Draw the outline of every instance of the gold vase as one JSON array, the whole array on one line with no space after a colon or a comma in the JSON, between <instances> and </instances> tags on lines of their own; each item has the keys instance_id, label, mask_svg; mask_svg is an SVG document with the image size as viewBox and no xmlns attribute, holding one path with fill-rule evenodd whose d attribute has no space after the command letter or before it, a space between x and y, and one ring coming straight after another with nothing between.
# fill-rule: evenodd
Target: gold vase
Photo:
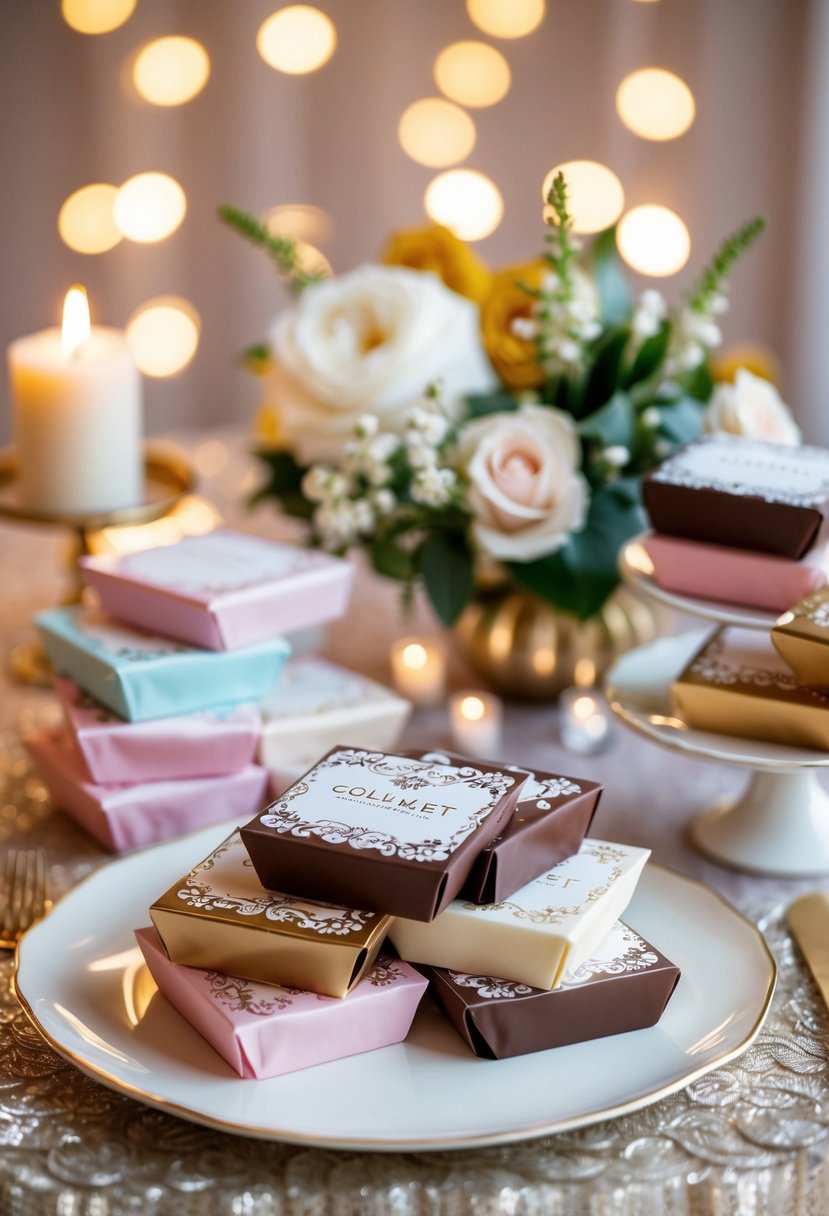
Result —
<instances>
[{"instance_id":1,"label":"gold vase","mask_svg":"<svg viewBox=\"0 0 829 1216\"><path fill-rule=\"evenodd\" d=\"M481 588L455 625L454 634L465 661L500 694L515 699L546 701L553 700L561 690L575 683L589 684L598 679L614 658L623 651L658 636L659 629L654 610L625 587L618 588L598 613L584 622L528 592L511 585Z\"/></svg>"}]
</instances>

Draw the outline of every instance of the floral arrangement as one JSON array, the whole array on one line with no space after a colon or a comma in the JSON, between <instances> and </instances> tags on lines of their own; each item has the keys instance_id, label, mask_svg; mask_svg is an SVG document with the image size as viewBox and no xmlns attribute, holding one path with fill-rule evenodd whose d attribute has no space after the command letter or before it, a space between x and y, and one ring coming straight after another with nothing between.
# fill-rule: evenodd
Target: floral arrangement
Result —
<instances>
[{"instance_id":1,"label":"floral arrangement","mask_svg":"<svg viewBox=\"0 0 829 1216\"><path fill-rule=\"evenodd\" d=\"M724 242L690 294L671 309L655 289L633 298L619 266L613 230L598 235L586 251L574 234L565 179L559 174L548 196L546 249L539 259L492 273L450 232L440 227L396 234L387 246L384 265L367 265L321 282L302 271L292 241L272 236L252 218L227 207L221 217L269 253L296 292L296 300L278 315L267 344L251 353L268 389L259 429L266 441L258 452L269 473L256 499L276 498L286 512L309 520L313 541L336 553L362 547L377 571L410 587L420 580L441 620L451 625L471 598L481 572L519 585L582 620L596 613L616 586L620 545L644 527L639 488L644 473L706 427L797 443L800 434L772 384L743 370L733 384L713 385L709 354L720 342L719 316L727 309L727 274L766 225L758 217Z\"/></svg>"}]
</instances>

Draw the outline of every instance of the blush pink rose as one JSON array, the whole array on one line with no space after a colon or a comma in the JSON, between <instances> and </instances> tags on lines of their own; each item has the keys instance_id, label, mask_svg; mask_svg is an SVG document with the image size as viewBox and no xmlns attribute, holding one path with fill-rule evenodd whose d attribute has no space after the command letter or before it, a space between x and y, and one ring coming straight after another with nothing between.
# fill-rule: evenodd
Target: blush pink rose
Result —
<instances>
[{"instance_id":1,"label":"blush pink rose","mask_svg":"<svg viewBox=\"0 0 829 1216\"><path fill-rule=\"evenodd\" d=\"M513 413L500 413L481 418L464 428L461 443L461 462L469 482L468 502L474 516L473 535L479 550L497 559L522 562L549 555L564 545L571 533L584 525L589 495L587 482L579 470L581 452L578 437L569 415L549 407L526 405Z\"/></svg>"}]
</instances>

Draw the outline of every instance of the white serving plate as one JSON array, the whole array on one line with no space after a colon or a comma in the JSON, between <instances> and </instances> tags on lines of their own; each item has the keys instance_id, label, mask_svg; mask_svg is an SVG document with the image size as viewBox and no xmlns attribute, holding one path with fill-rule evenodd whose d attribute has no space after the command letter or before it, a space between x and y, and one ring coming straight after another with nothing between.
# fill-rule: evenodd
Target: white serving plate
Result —
<instances>
[{"instance_id":1,"label":"white serving plate","mask_svg":"<svg viewBox=\"0 0 829 1216\"><path fill-rule=\"evenodd\" d=\"M566 1130L633 1111L678 1089L745 1050L760 1029L774 990L776 968L760 932L711 889L652 864L647 867L624 919L682 968L682 979L658 1027L498 1062L475 1059L430 1000L422 1005L409 1038L402 1044L269 1080L242 1080L156 991L133 938L132 929L148 923L147 907L161 892L220 842L233 825L215 826L114 861L85 880L25 936L18 949L16 983L21 1002L55 1049L102 1083L156 1107L209 1126L258 1137L329 1148L383 1150L446 1149L503 1143Z\"/></svg>"}]
</instances>

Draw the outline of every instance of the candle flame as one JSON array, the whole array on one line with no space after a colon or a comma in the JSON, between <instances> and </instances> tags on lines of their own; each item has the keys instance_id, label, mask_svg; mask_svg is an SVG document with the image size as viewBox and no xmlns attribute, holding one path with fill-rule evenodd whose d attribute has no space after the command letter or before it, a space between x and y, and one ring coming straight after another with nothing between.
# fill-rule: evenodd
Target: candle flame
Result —
<instances>
[{"instance_id":1,"label":"candle flame","mask_svg":"<svg viewBox=\"0 0 829 1216\"><path fill-rule=\"evenodd\" d=\"M410 643L403 648L402 657L403 664L410 669L421 669L427 666L428 659L428 655L424 646L419 643Z\"/></svg>"},{"instance_id":2,"label":"candle flame","mask_svg":"<svg viewBox=\"0 0 829 1216\"><path fill-rule=\"evenodd\" d=\"M89 306L86 290L81 286L73 286L67 292L64 303L62 320L61 343L63 354L68 357L76 353L90 337L91 329Z\"/></svg>"},{"instance_id":3,"label":"candle flame","mask_svg":"<svg viewBox=\"0 0 829 1216\"><path fill-rule=\"evenodd\" d=\"M486 707L483 701L480 697L473 695L468 695L463 698L460 707L461 715L469 721L476 721L481 720L484 716L486 711Z\"/></svg>"}]
</instances>

